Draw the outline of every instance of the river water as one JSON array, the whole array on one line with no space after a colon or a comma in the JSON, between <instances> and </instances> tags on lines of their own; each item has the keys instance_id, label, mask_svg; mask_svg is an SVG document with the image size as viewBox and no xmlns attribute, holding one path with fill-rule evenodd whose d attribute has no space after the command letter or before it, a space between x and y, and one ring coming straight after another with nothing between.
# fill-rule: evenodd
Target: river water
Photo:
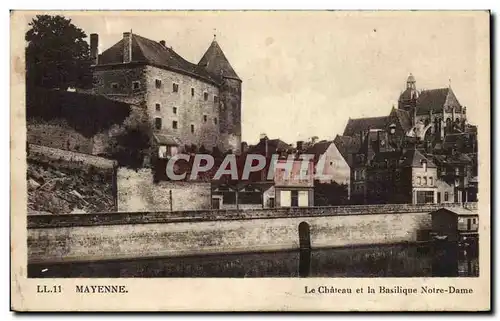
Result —
<instances>
[{"instance_id":1,"label":"river water","mask_svg":"<svg viewBox=\"0 0 500 321\"><path fill-rule=\"evenodd\" d=\"M69 277L425 277L478 277L479 267L477 249L464 248L456 244L446 244L444 245L396 245L342 248L243 254L201 256L197 257L167 258L56 264L49 265L39 264L28 266L28 277L40 278Z\"/></svg>"}]
</instances>

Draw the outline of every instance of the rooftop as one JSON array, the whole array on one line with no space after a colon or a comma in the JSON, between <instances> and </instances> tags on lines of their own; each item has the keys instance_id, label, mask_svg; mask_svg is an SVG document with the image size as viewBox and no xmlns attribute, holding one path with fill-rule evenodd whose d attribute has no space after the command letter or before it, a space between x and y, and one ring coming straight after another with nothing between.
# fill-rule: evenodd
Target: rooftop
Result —
<instances>
[{"instance_id":1,"label":"rooftop","mask_svg":"<svg viewBox=\"0 0 500 321\"><path fill-rule=\"evenodd\" d=\"M186 60L178 54L171 48L159 42L151 40L136 34L130 34L131 40L131 62L138 62L189 74L207 81L219 84L223 78L231 78L240 80L232 67L228 61L218 43L214 39L198 64L192 63ZM124 60L124 51L125 39L122 39L99 55L98 66L113 64L122 64Z\"/></svg>"}]
</instances>

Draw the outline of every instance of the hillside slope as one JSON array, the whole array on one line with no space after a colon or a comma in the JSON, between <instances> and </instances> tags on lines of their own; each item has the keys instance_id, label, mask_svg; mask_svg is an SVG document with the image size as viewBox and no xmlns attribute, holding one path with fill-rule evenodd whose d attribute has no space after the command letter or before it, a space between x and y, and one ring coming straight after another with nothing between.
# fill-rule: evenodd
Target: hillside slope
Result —
<instances>
[{"instance_id":1,"label":"hillside slope","mask_svg":"<svg viewBox=\"0 0 500 321\"><path fill-rule=\"evenodd\" d=\"M65 154L58 158L39 151L29 153L27 161L28 214L51 214L84 213L105 212L116 211L113 189L113 168L104 168L87 164L83 161L75 161L67 151L60 151ZM29 147L32 151L33 144ZM51 149L52 155L55 150Z\"/></svg>"}]
</instances>

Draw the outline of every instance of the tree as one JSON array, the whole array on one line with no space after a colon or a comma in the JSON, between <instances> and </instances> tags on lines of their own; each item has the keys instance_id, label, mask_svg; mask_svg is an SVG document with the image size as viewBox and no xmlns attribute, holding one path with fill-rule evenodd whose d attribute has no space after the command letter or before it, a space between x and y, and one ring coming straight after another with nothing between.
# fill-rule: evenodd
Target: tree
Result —
<instances>
[{"instance_id":1,"label":"tree","mask_svg":"<svg viewBox=\"0 0 500 321\"><path fill-rule=\"evenodd\" d=\"M151 145L152 133L148 118L144 110L140 110L134 108L120 127L110 130L110 141L107 150L107 154L111 157L117 160L120 165L135 168L139 168L143 166L144 157L151 155Z\"/></svg>"},{"instance_id":2,"label":"tree","mask_svg":"<svg viewBox=\"0 0 500 321\"><path fill-rule=\"evenodd\" d=\"M25 39L28 43L26 49L26 73L27 91L33 87L56 88L65 90L69 87L78 87L83 88L90 87L92 83L92 77L90 68L91 64L89 46L85 40L87 36L84 31L71 23L71 20L61 16L37 15L29 24L30 28L25 35Z\"/></svg>"}]
</instances>

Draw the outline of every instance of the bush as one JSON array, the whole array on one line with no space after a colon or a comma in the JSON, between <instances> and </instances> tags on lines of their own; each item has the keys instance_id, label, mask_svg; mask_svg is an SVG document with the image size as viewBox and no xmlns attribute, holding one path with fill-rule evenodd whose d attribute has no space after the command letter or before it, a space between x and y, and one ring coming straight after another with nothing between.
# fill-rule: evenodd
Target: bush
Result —
<instances>
[{"instance_id":1,"label":"bush","mask_svg":"<svg viewBox=\"0 0 500 321\"><path fill-rule=\"evenodd\" d=\"M144 158L151 153L152 132L145 110L133 109L130 115L125 120L122 125L115 130L110 131L110 142L107 148L107 154L118 161L119 165L136 169L142 167Z\"/></svg>"}]
</instances>

